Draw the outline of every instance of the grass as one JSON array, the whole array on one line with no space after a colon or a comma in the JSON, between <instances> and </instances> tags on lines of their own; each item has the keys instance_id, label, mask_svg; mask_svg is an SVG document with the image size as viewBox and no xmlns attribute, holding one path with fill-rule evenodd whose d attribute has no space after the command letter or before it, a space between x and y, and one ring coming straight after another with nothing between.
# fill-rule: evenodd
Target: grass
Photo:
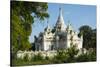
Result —
<instances>
[{"instance_id":1,"label":"grass","mask_svg":"<svg viewBox=\"0 0 100 67\"><path fill-rule=\"evenodd\" d=\"M13 60L12 65L13 66L20 66L33 65L42 65L47 64L51 64L53 63L49 60L44 60L34 61L30 61L18 60Z\"/></svg>"}]
</instances>

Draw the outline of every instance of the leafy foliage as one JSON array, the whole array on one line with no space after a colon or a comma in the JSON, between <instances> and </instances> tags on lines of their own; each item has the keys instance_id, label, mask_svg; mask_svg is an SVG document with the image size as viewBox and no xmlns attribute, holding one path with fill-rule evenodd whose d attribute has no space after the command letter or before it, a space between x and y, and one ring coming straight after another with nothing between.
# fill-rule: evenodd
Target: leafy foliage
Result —
<instances>
[{"instance_id":1,"label":"leafy foliage","mask_svg":"<svg viewBox=\"0 0 100 67\"><path fill-rule=\"evenodd\" d=\"M32 24L33 24L35 19L37 19L41 21L48 17L49 17L48 12L47 14L48 4L46 3L35 2L19 1L12 1L10 2L11 4L10 3L11 11L11 30L10 28L11 32L11 59L12 57L11 63L12 61L11 65L16 63L17 63L21 64L19 63L25 64L23 63L28 64L25 62L28 62L26 58L26 60L17 59L16 61L16 54L18 50L28 50L32 47L29 41L29 37L32 31ZM13 62L14 59L14 63Z\"/></svg>"},{"instance_id":2,"label":"leafy foliage","mask_svg":"<svg viewBox=\"0 0 100 67\"><path fill-rule=\"evenodd\" d=\"M36 55L31 59L34 61L38 61L43 60L43 57L40 53Z\"/></svg>"},{"instance_id":3,"label":"leafy foliage","mask_svg":"<svg viewBox=\"0 0 100 67\"><path fill-rule=\"evenodd\" d=\"M72 63L79 62L85 62L96 61L96 51L93 49L89 49L89 51L85 53L83 53L79 55L77 55L78 53L78 49L75 49L77 48L73 46L73 47L70 48L65 50L58 50L57 55L56 55L52 58L51 58L47 56L44 58L40 53L36 55L35 54L29 62L29 60L27 55L22 59L15 59L13 62L14 67L16 65L32 65L45 64L53 64L57 63L55 64L60 63L70 63L74 62Z\"/></svg>"},{"instance_id":4,"label":"leafy foliage","mask_svg":"<svg viewBox=\"0 0 100 67\"><path fill-rule=\"evenodd\" d=\"M17 52L15 51L22 50L30 50L28 49L32 47L31 46L29 42L29 37L32 31L32 23L34 23L34 19L36 19L36 18L40 20L44 20L46 17L50 17L49 16L47 12L48 7L47 3L33 2L19 1L11 1L11 42L12 46L11 44L12 48L11 47L12 51Z\"/></svg>"},{"instance_id":5,"label":"leafy foliage","mask_svg":"<svg viewBox=\"0 0 100 67\"><path fill-rule=\"evenodd\" d=\"M92 61L96 61L96 54L95 50L91 51L90 51L86 53L84 53L78 56L76 61L79 62L85 62Z\"/></svg>"},{"instance_id":6,"label":"leafy foliage","mask_svg":"<svg viewBox=\"0 0 100 67\"><path fill-rule=\"evenodd\" d=\"M87 49L92 48L96 48L96 29L92 29L90 26L86 25L83 25L85 26L81 26L79 29L80 31L79 36L82 35L83 35L83 47Z\"/></svg>"},{"instance_id":7,"label":"leafy foliage","mask_svg":"<svg viewBox=\"0 0 100 67\"><path fill-rule=\"evenodd\" d=\"M57 63L64 63L75 62L75 55L77 55L79 51L76 47L77 46L73 45L71 47L65 50L59 50L57 51L57 55L54 57L52 62Z\"/></svg>"}]
</instances>

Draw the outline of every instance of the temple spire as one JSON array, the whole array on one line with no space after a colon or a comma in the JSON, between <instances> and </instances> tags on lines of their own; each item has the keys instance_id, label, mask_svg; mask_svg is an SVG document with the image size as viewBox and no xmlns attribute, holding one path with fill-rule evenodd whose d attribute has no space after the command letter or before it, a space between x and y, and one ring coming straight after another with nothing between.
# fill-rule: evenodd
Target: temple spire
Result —
<instances>
[{"instance_id":1,"label":"temple spire","mask_svg":"<svg viewBox=\"0 0 100 67\"><path fill-rule=\"evenodd\" d=\"M64 20L62 14L62 8L60 6L59 11L59 17L58 18L59 22L63 23L64 25Z\"/></svg>"},{"instance_id":2,"label":"temple spire","mask_svg":"<svg viewBox=\"0 0 100 67\"><path fill-rule=\"evenodd\" d=\"M63 16L62 13L62 8L60 6L59 10L59 14L56 24L56 28L60 27L61 29L59 30L65 30L66 26L64 22Z\"/></svg>"},{"instance_id":3,"label":"temple spire","mask_svg":"<svg viewBox=\"0 0 100 67\"><path fill-rule=\"evenodd\" d=\"M60 6L59 11L59 15L61 18L62 14L62 10Z\"/></svg>"},{"instance_id":4,"label":"temple spire","mask_svg":"<svg viewBox=\"0 0 100 67\"><path fill-rule=\"evenodd\" d=\"M46 26L45 31L50 31L51 30L49 24L49 19L47 19L47 28Z\"/></svg>"}]
</instances>

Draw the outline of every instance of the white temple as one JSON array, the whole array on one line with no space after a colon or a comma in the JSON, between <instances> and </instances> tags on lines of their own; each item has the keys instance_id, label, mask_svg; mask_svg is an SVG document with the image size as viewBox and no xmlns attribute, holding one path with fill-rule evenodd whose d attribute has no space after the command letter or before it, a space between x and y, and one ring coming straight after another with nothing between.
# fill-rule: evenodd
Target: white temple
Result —
<instances>
[{"instance_id":1,"label":"white temple","mask_svg":"<svg viewBox=\"0 0 100 67\"><path fill-rule=\"evenodd\" d=\"M79 37L78 38L78 33L77 32L73 30L73 28L70 23L66 26L64 22L63 16L62 15L62 11L60 7L59 11L59 15L55 26L52 30L49 25L45 28L44 32L40 33L38 37L36 37L34 41L35 45L36 52L37 51L48 51L62 49L70 48L71 44L76 45L78 49L81 49L82 48L83 40L83 36Z\"/></svg>"}]
</instances>

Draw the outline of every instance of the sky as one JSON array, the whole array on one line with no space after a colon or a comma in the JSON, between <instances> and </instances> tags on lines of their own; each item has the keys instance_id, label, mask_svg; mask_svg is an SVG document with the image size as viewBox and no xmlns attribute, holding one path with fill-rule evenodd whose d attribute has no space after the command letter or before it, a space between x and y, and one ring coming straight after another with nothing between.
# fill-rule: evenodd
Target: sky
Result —
<instances>
[{"instance_id":1,"label":"sky","mask_svg":"<svg viewBox=\"0 0 100 67\"><path fill-rule=\"evenodd\" d=\"M84 5L70 4L66 4L52 3L48 3L48 12L50 16L48 20L49 24L49 25L52 29L55 25L57 21L59 14L59 9L61 6L62 10L63 16L65 24L67 25L68 23L69 20L74 30L78 32L80 27L84 25L88 25L94 29L95 27L96 29L96 6L94 5ZM34 35L38 36L39 33L44 31L44 28L47 27L47 20L42 21L42 22L38 20L35 20L35 23L32 24L32 32L30 36L29 35L29 39L30 43L34 42Z\"/></svg>"}]
</instances>

